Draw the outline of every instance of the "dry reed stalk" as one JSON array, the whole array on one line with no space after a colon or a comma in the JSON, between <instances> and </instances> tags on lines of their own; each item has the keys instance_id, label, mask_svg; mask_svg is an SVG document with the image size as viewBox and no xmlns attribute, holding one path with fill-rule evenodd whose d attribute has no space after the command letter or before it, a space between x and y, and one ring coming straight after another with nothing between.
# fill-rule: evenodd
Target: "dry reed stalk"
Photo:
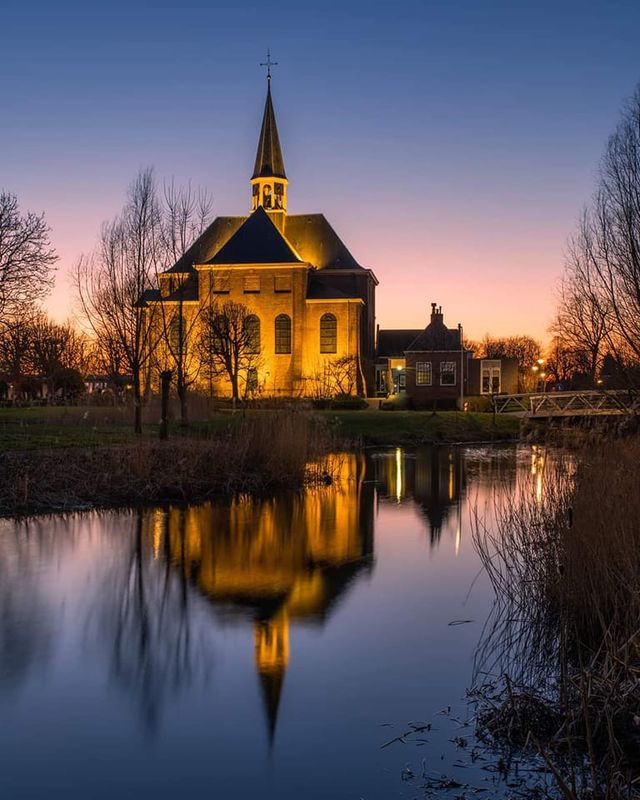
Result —
<instances>
[{"instance_id":1,"label":"dry reed stalk","mask_svg":"<svg viewBox=\"0 0 640 800\"><path fill-rule=\"evenodd\" d=\"M496 593L494 613L478 652L478 672L503 670L521 682L522 692L531 692L565 719L554 735L539 741L539 752L565 770L557 784L564 797L613 799L640 796L640 496L637 465L640 460L640 438L612 441L581 453L575 474L562 463L546 476L542 504L534 497L521 496L497 509L497 531L488 531L476 517L473 536Z\"/></svg>"},{"instance_id":2,"label":"dry reed stalk","mask_svg":"<svg viewBox=\"0 0 640 800\"><path fill-rule=\"evenodd\" d=\"M337 443L323 421L305 413L277 413L256 417L248 417L224 431L206 438L177 438L164 442L139 440L110 447L54 449L0 454L0 515L9 515L94 506L126 505L167 500L198 501L222 492L261 492L285 488L297 488L308 482L322 478L319 470L309 470L308 465L335 448ZM323 474L330 468L328 461Z\"/></svg>"}]
</instances>

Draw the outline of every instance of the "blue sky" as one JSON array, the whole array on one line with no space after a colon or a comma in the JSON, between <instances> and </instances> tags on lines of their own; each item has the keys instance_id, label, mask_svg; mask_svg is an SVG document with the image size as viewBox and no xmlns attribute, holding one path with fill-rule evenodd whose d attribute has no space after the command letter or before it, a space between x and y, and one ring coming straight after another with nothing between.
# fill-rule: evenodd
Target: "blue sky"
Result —
<instances>
[{"instance_id":1,"label":"blue sky","mask_svg":"<svg viewBox=\"0 0 640 800\"><path fill-rule=\"evenodd\" d=\"M324 211L360 262L373 268L380 279L378 315L381 326L422 325L431 299L442 304L450 324L461 320L470 334L521 332L542 335L550 318L565 242L593 188L597 163L622 105L640 79L640 2L501 2L474 0L392 3L183 3L20 3L4 0L0 33L0 109L0 185L18 194L24 207L46 211L61 258L57 287L49 307L61 317L71 309L66 273L76 256L93 245L101 222L118 211L127 185L140 167L153 164L159 176L208 186L218 214L247 213L251 172L265 92L264 72L258 66L269 46L279 66L274 69L274 99L290 186L290 211Z\"/></svg>"}]
</instances>

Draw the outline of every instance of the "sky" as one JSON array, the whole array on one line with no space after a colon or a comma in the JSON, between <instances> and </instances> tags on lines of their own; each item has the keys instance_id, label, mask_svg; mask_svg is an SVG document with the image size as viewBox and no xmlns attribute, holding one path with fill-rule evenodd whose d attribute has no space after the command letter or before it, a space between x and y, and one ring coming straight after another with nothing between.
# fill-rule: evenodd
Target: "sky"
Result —
<instances>
[{"instance_id":1,"label":"sky","mask_svg":"<svg viewBox=\"0 0 640 800\"><path fill-rule=\"evenodd\" d=\"M359 262L378 276L377 320L381 327L420 327L427 323L431 301L442 305L449 326L462 322L467 337L527 333L544 339L552 316L567 241L595 185L598 162L624 103L640 80L640 0L399 0L395 2L191 2L19 2L0 0L0 187L16 193L24 210L45 211L59 259L55 289L46 306L57 319L73 312L73 295L67 273L80 254L93 249L101 224L120 211L128 185L141 167L153 166L157 177L207 187L213 196L215 215L248 214L251 175L266 91L265 71L259 66L270 46L274 61L273 96L289 182L289 212L323 212Z\"/></svg>"}]
</instances>

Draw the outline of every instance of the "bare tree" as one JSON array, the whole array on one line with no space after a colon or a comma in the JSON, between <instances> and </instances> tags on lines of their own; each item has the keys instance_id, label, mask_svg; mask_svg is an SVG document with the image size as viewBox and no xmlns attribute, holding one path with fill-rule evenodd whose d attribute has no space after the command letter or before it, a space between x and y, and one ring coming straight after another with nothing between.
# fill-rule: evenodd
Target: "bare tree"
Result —
<instances>
[{"instance_id":1,"label":"bare tree","mask_svg":"<svg viewBox=\"0 0 640 800\"><path fill-rule=\"evenodd\" d=\"M188 390L198 379L202 363L198 353L197 342L203 309L207 307L207 297L203 297L198 285L197 276L180 274L161 277L158 273L157 278L163 297L159 305L164 350L168 358L167 366L175 372L177 393L180 405L181 424L186 425L188 421ZM192 243L204 230L210 222L212 203L210 195L204 190L194 191L189 183L186 188L178 188L172 183L165 184L161 209L161 224L164 266L176 263Z\"/></svg>"},{"instance_id":2,"label":"bare tree","mask_svg":"<svg viewBox=\"0 0 640 800\"><path fill-rule=\"evenodd\" d=\"M141 171L129 189L128 199L120 215L102 228L98 251L91 257L82 257L77 263L74 275L76 292L84 318L97 337L107 334L121 349L132 378L135 410L134 425L136 433L142 433L142 386L144 370L150 359L156 342L156 331L152 320L153 310L145 301L145 293L150 287L163 251L160 213L152 170L146 169Z\"/></svg>"},{"instance_id":3,"label":"bare tree","mask_svg":"<svg viewBox=\"0 0 640 800\"><path fill-rule=\"evenodd\" d=\"M69 323L55 323L44 314L40 313L33 318L29 327L31 361L35 374L47 381L50 396L54 395L59 388L63 389L73 384L75 391L79 391L82 384L82 378L86 375L88 359L88 344L86 338Z\"/></svg>"},{"instance_id":4,"label":"bare tree","mask_svg":"<svg viewBox=\"0 0 640 800\"><path fill-rule=\"evenodd\" d=\"M6 319L4 323L0 328L0 370L14 385L27 375L34 372L32 357L32 326L35 312L24 308Z\"/></svg>"},{"instance_id":5,"label":"bare tree","mask_svg":"<svg viewBox=\"0 0 640 800\"><path fill-rule=\"evenodd\" d=\"M486 335L482 341L479 356L490 359L516 358L518 365L520 390L527 390L531 382L532 368L541 356L542 348L541 343L528 335L516 335L508 337L499 338Z\"/></svg>"},{"instance_id":6,"label":"bare tree","mask_svg":"<svg viewBox=\"0 0 640 800\"><path fill-rule=\"evenodd\" d=\"M52 273L57 257L49 239L49 229L43 214L38 215L32 212L21 214L16 195L2 191L0 195L0 319L6 320L7 316L15 313L22 306L30 304L46 295L51 288L53 281Z\"/></svg>"},{"instance_id":7,"label":"bare tree","mask_svg":"<svg viewBox=\"0 0 640 800\"><path fill-rule=\"evenodd\" d=\"M212 377L224 376L230 381L233 401L239 400L241 388L245 395L257 390L257 370L260 359L260 330L256 323L257 317L243 304L228 300L221 304L210 303L203 312L201 330L198 345L198 350L204 367Z\"/></svg>"},{"instance_id":8,"label":"bare tree","mask_svg":"<svg viewBox=\"0 0 640 800\"><path fill-rule=\"evenodd\" d=\"M631 351L636 361L640 359L640 86L627 104L617 128L609 140L600 168L598 187L591 205L584 214L574 244L574 259L586 269L592 281L593 292L601 311L607 314L607 336L609 349L615 352L623 350Z\"/></svg>"},{"instance_id":9,"label":"bare tree","mask_svg":"<svg viewBox=\"0 0 640 800\"><path fill-rule=\"evenodd\" d=\"M599 289L597 272L589 255L590 247L590 235L584 226L589 224L584 218L582 230L570 240L563 279L561 283L557 315L550 328L551 333L562 342L564 349L573 353L576 369L584 373L591 384L595 383L603 358L611 337L613 320L610 302L605 294Z\"/></svg>"}]
</instances>

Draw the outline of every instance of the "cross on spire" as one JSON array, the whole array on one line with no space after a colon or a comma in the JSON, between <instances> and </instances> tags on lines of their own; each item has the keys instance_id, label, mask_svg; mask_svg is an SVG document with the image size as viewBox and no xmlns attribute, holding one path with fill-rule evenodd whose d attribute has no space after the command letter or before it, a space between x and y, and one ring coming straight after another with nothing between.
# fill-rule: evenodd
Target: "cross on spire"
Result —
<instances>
[{"instance_id":1,"label":"cross on spire","mask_svg":"<svg viewBox=\"0 0 640 800\"><path fill-rule=\"evenodd\" d=\"M278 62L271 61L270 48L267 51L267 59L265 62L261 62L260 65L262 67L267 67L267 79L270 84L272 76L271 73L271 66L277 66Z\"/></svg>"}]
</instances>

